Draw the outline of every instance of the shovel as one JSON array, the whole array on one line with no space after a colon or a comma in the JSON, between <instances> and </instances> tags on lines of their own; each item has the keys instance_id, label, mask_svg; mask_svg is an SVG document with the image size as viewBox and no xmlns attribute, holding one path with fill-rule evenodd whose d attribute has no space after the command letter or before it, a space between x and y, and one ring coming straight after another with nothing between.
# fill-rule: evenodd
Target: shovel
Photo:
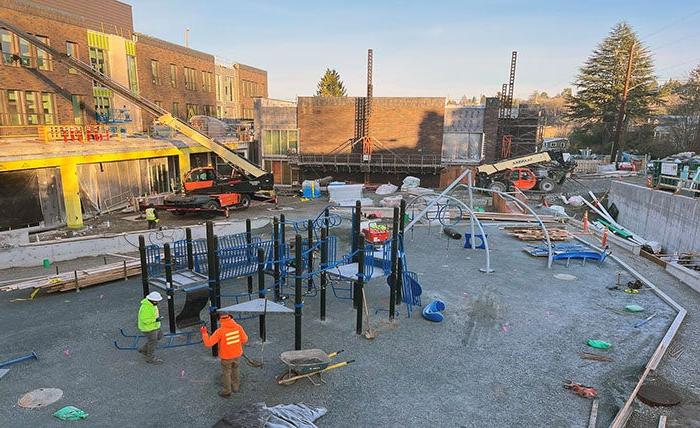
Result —
<instances>
[{"instance_id":1,"label":"shovel","mask_svg":"<svg viewBox=\"0 0 700 428\"><path fill-rule=\"evenodd\" d=\"M367 329L363 332L363 336L368 340L372 340L376 338L376 332L371 328L370 323L370 318L366 300L364 288L362 288L362 293L363 305L367 322Z\"/></svg>"}]
</instances>

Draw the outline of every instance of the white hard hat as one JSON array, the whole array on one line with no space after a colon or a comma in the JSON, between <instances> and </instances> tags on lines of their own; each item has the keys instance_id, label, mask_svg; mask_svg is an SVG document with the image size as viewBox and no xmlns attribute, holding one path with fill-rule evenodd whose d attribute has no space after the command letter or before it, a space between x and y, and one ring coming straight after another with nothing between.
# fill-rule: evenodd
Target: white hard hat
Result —
<instances>
[{"instance_id":1,"label":"white hard hat","mask_svg":"<svg viewBox=\"0 0 700 428\"><path fill-rule=\"evenodd\" d=\"M152 292L151 292L145 297L149 300L154 302L158 302L162 300L163 299L160 293L154 291Z\"/></svg>"}]
</instances>

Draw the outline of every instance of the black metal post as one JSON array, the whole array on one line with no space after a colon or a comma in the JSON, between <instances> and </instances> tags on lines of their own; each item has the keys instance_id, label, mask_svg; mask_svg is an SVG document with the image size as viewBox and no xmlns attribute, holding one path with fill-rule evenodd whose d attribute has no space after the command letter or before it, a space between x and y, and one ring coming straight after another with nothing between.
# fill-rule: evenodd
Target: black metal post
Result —
<instances>
[{"instance_id":1,"label":"black metal post","mask_svg":"<svg viewBox=\"0 0 700 428\"><path fill-rule=\"evenodd\" d=\"M215 288L217 270L216 267L216 242L213 230L213 223L207 220L206 225L207 258L208 285L209 287L210 309L210 325L212 334L216 329L218 320L216 314L217 308ZM216 344L212 348L212 356L218 356L218 348Z\"/></svg>"},{"instance_id":2,"label":"black metal post","mask_svg":"<svg viewBox=\"0 0 700 428\"><path fill-rule=\"evenodd\" d=\"M313 220L309 219L307 225L308 232L307 236L308 244L308 270L309 276L307 282L307 290L310 291L313 289L313 277L311 274L314 268L314 262L313 239Z\"/></svg>"},{"instance_id":3,"label":"black metal post","mask_svg":"<svg viewBox=\"0 0 700 428\"><path fill-rule=\"evenodd\" d=\"M353 219L352 235L352 253L353 255L352 259L353 263L357 263L359 267L359 255L358 250L362 245L363 239L361 236L361 201L356 201ZM352 298L353 304L353 308L358 308L358 300L362 297L357 294L357 287L353 287Z\"/></svg>"},{"instance_id":4,"label":"black metal post","mask_svg":"<svg viewBox=\"0 0 700 428\"><path fill-rule=\"evenodd\" d=\"M258 270L258 298L266 298L265 283L265 274L264 270L265 266L265 250L262 248L258 248L257 252ZM263 314L259 315L259 335L262 342L266 342L266 316L263 312Z\"/></svg>"},{"instance_id":5,"label":"black metal post","mask_svg":"<svg viewBox=\"0 0 700 428\"><path fill-rule=\"evenodd\" d=\"M391 263L390 286L390 291L389 314L390 320L393 320L395 317L397 281L398 276L397 267L398 248L399 236L399 208L394 206L393 215L393 223L391 247Z\"/></svg>"},{"instance_id":6,"label":"black metal post","mask_svg":"<svg viewBox=\"0 0 700 428\"><path fill-rule=\"evenodd\" d=\"M326 317L326 299L327 277L327 273L325 270L328 263L328 237L326 228L321 228L321 245L320 249L321 253L320 269L321 267L320 280L320 318L323 322Z\"/></svg>"},{"instance_id":7,"label":"black metal post","mask_svg":"<svg viewBox=\"0 0 700 428\"><path fill-rule=\"evenodd\" d=\"M364 284L364 280L365 262L364 264L365 254L364 245L362 245L359 250L358 255L358 270L357 279L355 287L358 298L356 313L356 334L362 334L363 320L363 313L364 307L362 295L363 291ZM358 235L358 240L360 237Z\"/></svg>"},{"instance_id":8,"label":"black metal post","mask_svg":"<svg viewBox=\"0 0 700 428\"><path fill-rule=\"evenodd\" d=\"M247 243L246 254L247 262L250 264L252 261L251 245L252 243L252 233L251 220L246 218L246 245ZM247 277L247 283L248 293L252 295L253 289L253 280L252 275Z\"/></svg>"},{"instance_id":9,"label":"black metal post","mask_svg":"<svg viewBox=\"0 0 700 428\"><path fill-rule=\"evenodd\" d=\"M176 333L174 302L174 292L172 274L172 256L169 242L163 245L164 255L164 263L166 284L168 288L166 289L168 313L169 327L170 333Z\"/></svg>"},{"instance_id":10,"label":"black metal post","mask_svg":"<svg viewBox=\"0 0 700 428\"><path fill-rule=\"evenodd\" d=\"M401 255L401 251L403 248L406 211L406 202L403 198L400 204L399 227L399 238L398 242L399 252L397 272L398 278L396 289L396 304L401 304L403 291L403 258Z\"/></svg>"},{"instance_id":11,"label":"black metal post","mask_svg":"<svg viewBox=\"0 0 700 428\"><path fill-rule=\"evenodd\" d=\"M279 264L281 259L280 254L279 229L279 219L275 216L273 219L273 267L274 289L274 301L280 301L280 266Z\"/></svg>"},{"instance_id":12,"label":"black metal post","mask_svg":"<svg viewBox=\"0 0 700 428\"><path fill-rule=\"evenodd\" d=\"M139 247L140 259L141 271L142 285L143 299L149 294L148 266L146 252L145 239L143 235L139 235Z\"/></svg>"},{"instance_id":13,"label":"black metal post","mask_svg":"<svg viewBox=\"0 0 700 428\"><path fill-rule=\"evenodd\" d=\"M302 255L302 238L298 233L295 238L295 350L301 350L302 322L302 274L303 270Z\"/></svg>"},{"instance_id":14,"label":"black metal post","mask_svg":"<svg viewBox=\"0 0 700 428\"><path fill-rule=\"evenodd\" d=\"M329 216L330 218L329 208L325 208L324 211L324 225L326 230L326 234L327 236L329 235L330 223Z\"/></svg>"},{"instance_id":15,"label":"black metal post","mask_svg":"<svg viewBox=\"0 0 700 428\"><path fill-rule=\"evenodd\" d=\"M217 250L214 255L215 280L214 284L216 300L216 306L217 310L222 307L221 303L220 274L220 260L218 250L219 248L218 237L214 235L214 246Z\"/></svg>"},{"instance_id":16,"label":"black metal post","mask_svg":"<svg viewBox=\"0 0 700 428\"><path fill-rule=\"evenodd\" d=\"M286 256L285 252L286 246L286 218L284 214L280 214L279 233L280 242L279 259L280 261L284 260ZM287 279L285 275L280 274L280 291L287 285Z\"/></svg>"},{"instance_id":17,"label":"black metal post","mask_svg":"<svg viewBox=\"0 0 700 428\"><path fill-rule=\"evenodd\" d=\"M186 237L187 264L188 270L192 271L194 268L194 257L193 252L192 233L191 228L188 227L185 229Z\"/></svg>"}]
</instances>

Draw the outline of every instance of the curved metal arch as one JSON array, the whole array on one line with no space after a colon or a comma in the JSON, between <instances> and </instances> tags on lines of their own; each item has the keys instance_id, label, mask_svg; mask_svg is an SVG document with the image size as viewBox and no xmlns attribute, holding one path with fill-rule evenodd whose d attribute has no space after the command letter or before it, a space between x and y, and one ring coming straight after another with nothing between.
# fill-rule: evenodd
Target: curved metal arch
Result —
<instances>
[{"instance_id":1,"label":"curved metal arch","mask_svg":"<svg viewBox=\"0 0 700 428\"><path fill-rule=\"evenodd\" d=\"M520 206L526 209L535 217L539 224L542 229L546 239L548 250L548 268L552 268L553 255L552 246L550 238L549 233L544 223L539 215L528 205L511 195L506 193L495 190L478 187L471 186L472 190L476 190L499 194L499 195L510 199L517 203ZM468 185L461 184L457 184L452 190L459 188L465 188L470 189Z\"/></svg>"},{"instance_id":2,"label":"curved metal arch","mask_svg":"<svg viewBox=\"0 0 700 428\"><path fill-rule=\"evenodd\" d=\"M409 202L406 205L407 208L418 200L422 199L435 198L428 206L428 208L437 204L437 200L444 198L454 202L459 205L461 209L466 210L470 215L471 221L476 223L482 235L486 254L486 267L479 270L483 272L492 274L493 270L490 265L490 251L486 234L481 223L476 216L472 209L465 204L460 200L453 196L447 195L423 194L425 195L419 195L415 197ZM410 225L412 227L414 223Z\"/></svg>"}]
</instances>

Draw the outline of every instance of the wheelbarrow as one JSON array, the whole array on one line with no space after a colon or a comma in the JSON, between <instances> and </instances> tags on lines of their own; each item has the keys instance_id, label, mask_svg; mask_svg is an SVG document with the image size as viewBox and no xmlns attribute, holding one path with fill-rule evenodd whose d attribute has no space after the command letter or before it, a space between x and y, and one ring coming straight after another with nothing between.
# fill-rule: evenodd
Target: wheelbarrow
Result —
<instances>
[{"instance_id":1,"label":"wheelbarrow","mask_svg":"<svg viewBox=\"0 0 700 428\"><path fill-rule=\"evenodd\" d=\"M313 379L315 375L321 383L325 383L322 377L323 373L345 366L355 361L351 360L333 363L332 359L344 351L343 350L334 352L328 354L324 351L320 349L306 349L308 350L290 351L283 352L280 356L281 361L287 366L288 370L276 378L279 385L290 385L301 379L305 378L318 387L321 384Z\"/></svg>"}]
</instances>

